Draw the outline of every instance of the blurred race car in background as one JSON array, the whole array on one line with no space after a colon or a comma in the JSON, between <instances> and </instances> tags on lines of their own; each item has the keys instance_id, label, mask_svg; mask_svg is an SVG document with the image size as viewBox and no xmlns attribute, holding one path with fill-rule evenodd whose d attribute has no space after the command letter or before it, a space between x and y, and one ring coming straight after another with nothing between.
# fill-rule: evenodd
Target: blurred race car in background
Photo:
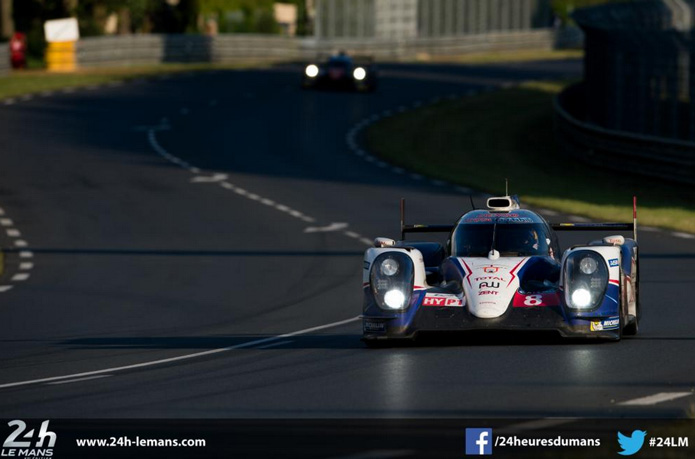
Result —
<instances>
[{"instance_id":1,"label":"blurred race car in background","mask_svg":"<svg viewBox=\"0 0 695 459\"><path fill-rule=\"evenodd\" d=\"M341 51L322 62L309 63L304 69L302 76L302 88L330 88L354 90L366 92L376 90L378 78L377 71L372 59L352 57Z\"/></svg>"},{"instance_id":2,"label":"blurred race car in background","mask_svg":"<svg viewBox=\"0 0 695 459\"><path fill-rule=\"evenodd\" d=\"M638 273L638 246L636 240L636 200L633 201L633 223L572 223L550 224L537 213L520 208L517 197L489 197L486 210L473 210L465 214L453 225L404 225L405 203L401 200L401 241L377 237L373 247L365 251L363 277L363 340L369 345L416 337L420 334L476 330L520 330L553 331L564 337L598 338L619 341L622 336L637 334L640 315ZM610 235L560 252L556 231L633 231L633 239L618 235ZM448 243L405 241L405 233L437 233L449 233Z\"/></svg>"}]
</instances>

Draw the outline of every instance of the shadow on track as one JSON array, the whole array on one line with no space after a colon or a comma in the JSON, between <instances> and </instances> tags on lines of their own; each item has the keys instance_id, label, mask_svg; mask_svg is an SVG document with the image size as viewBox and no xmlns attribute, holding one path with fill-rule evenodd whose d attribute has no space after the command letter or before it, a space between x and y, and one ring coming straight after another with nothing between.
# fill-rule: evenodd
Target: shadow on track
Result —
<instances>
[{"instance_id":1,"label":"shadow on track","mask_svg":"<svg viewBox=\"0 0 695 459\"><path fill-rule=\"evenodd\" d=\"M39 254L51 254L62 255L66 254L83 255L93 255L160 256L180 256L233 257L237 256L246 257L292 257L296 256L319 257L323 256L332 257L346 257L363 256L363 251L302 251L270 250L266 251L252 250L163 250L137 249L73 249L67 248L63 249L51 248L31 248L32 252ZM13 248L3 250L7 253L18 253L24 249Z\"/></svg>"},{"instance_id":2,"label":"shadow on track","mask_svg":"<svg viewBox=\"0 0 695 459\"><path fill-rule=\"evenodd\" d=\"M260 350L267 351L313 349L362 349L370 351L357 334L340 334L279 337L275 340L246 345L246 344L275 337L278 335L267 335L250 334L246 335L217 336L147 337L105 337L83 338L60 341L58 345L73 349L212 349L233 348L239 346L238 350ZM440 347L491 347L581 345L606 343L605 341L562 338L554 332L521 332L470 331L440 335L424 335L413 341L392 341L379 348L385 351L389 349L412 349Z\"/></svg>"}]
</instances>

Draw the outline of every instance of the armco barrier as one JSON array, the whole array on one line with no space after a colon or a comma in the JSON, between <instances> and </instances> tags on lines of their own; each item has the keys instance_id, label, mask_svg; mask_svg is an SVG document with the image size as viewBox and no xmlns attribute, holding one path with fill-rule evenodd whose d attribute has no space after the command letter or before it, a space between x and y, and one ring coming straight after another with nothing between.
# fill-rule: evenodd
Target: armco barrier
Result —
<instances>
[{"instance_id":1,"label":"armco barrier","mask_svg":"<svg viewBox=\"0 0 695 459\"><path fill-rule=\"evenodd\" d=\"M581 105L586 99L582 97L582 83L567 89L555 99L554 106L555 133L562 150L580 160L606 168L622 171L626 170L636 174L653 177L673 182L695 184L695 143L691 142L661 138L605 129L579 120L586 108Z\"/></svg>"},{"instance_id":2,"label":"armco barrier","mask_svg":"<svg viewBox=\"0 0 695 459\"><path fill-rule=\"evenodd\" d=\"M167 62L229 62L242 58L265 60L292 60L313 58L318 54L325 54L341 49L357 54L369 54L378 59L400 60L462 54L469 52L528 49L551 49L559 42L576 47L581 44L581 36L576 34L569 36L563 30L538 29L525 31L505 32L437 38L422 38L402 40L354 39L317 40L313 38L296 38L273 35L256 35L246 34L206 36L200 35L132 35L84 38L77 43L77 59L79 67L99 67L129 65L146 65Z\"/></svg>"},{"instance_id":3,"label":"armco barrier","mask_svg":"<svg viewBox=\"0 0 695 459\"><path fill-rule=\"evenodd\" d=\"M9 44L6 42L0 42L0 76L8 74L10 69L10 61Z\"/></svg>"},{"instance_id":4,"label":"armco barrier","mask_svg":"<svg viewBox=\"0 0 695 459\"><path fill-rule=\"evenodd\" d=\"M167 62L226 62L241 58L268 59L295 59L300 57L300 40L279 36L247 35L219 35L214 37L201 35L122 35L124 36L93 37L82 39L78 42L77 53L78 65L82 67L99 67L127 65L146 65Z\"/></svg>"}]
</instances>

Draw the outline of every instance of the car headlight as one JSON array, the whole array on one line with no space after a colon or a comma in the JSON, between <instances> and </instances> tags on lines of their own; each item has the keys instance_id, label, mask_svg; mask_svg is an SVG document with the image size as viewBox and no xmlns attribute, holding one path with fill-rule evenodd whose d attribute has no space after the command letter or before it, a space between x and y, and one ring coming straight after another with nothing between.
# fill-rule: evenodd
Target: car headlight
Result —
<instances>
[{"instance_id":1,"label":"car headlight","mask_svg":"<svg viewBox=\"0 0 695 459\"><path fill-rule=\"evenodd\" d=\"M591 294L590 290L584 287L579 287L574 289L571 296L572 304L579 308L584 308L588 307L591 303Z\"/></svg>"},{"instance_id":2,"label":"car headlight","mask_svg":"<svg viewBox=\"0 0 695 459\"><path fill-rule=\"evenodd\" d=\"M589 250L579 250L570 254L565 262L564 279L566 303L570 308L582 310L593 309L601 305L608 283L608 267L600 254Z\"/></svg>"},{"instance_id":3,"label":"car headlight","mask_svg":"<svg viewBox=\"0 0 695 459\"><path fill-rule=\"evenodd\" d=\"M319 67L313 64L309 64L305 69L305 73L308 77L312 78L316 77L319 73Z\"/></svg>"},{"instance_id":4,"label":"car headlight","mask_svg":"<svg viewBox=\"0 0 695 459\"><path fill-rule=\"evenodd\" d=\"M373 261L370 273L370 280L371 290L378 306L387 310L401 310L408 307L412 293L414 278L414 265L412 259L404 252L389 251L381 254Z\"/></svg>"},{"instance_id":5,"label":"car headlight","mask_svg":"<svg viewBox=\"0 0 695 459\"><path fill-rule=\"evenodd\" d=\"M394 289L386 292L384 296L384 302L389 308L394 309L401 309L405 302L405 295L400 290Z\"/></svg>"},{"instance_id":6,"label":"car headlight","mask_svg":"<svg viewBox=\"0 0 695 459\"><path fill-rule=\"evenodd\" d=\"M381 273L387 276L391 276L395 275L398 271L399 265L395 259L391 258L387 258L382 261L380 265L380 269Z\"/></svg>"},{"instance_id":7,"label":"car headlight","mask_svg":"<svg viewBox=\"0 0 695 459\"><path fill-rule=\"evenodd\" d=\"M596 271L598 264L594 258L589 256L587 256L582 258L579 264L580 270L583 274L590 275Z\"/></svg>"},{"instance_id":8,"label":"car headlight","mask_svg":"<svg viewBox=\"0 0 695 459\"><path fill-rule=\"evenodd\" d=\"M367 74L366 70L365 69L361 67L356 67L353 72L353 76L356 80L361 81L365 79Z\"/></svg>"}]
</instances>

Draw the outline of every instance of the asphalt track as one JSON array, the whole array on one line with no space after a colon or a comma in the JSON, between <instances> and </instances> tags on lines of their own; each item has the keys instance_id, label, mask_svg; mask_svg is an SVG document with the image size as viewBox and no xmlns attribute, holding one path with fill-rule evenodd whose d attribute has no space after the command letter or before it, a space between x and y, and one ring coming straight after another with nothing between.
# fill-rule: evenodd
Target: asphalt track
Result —
<instances>
[{"instance_id":1,"label":"asphalt track","mask_svg":"<svg viewBox=\"0 0 695 459\"><path fill-rule=\"evenodd\" d=\"M566 342L533 336L474 336L451 342L372 350L361 344L359 321L283 337L277 336L348 320L361 313L361 257L368 238L398 235L398 198L407 197L409 221L448 223L470 207L465 192L364 160L346 142L346 135L358 122L385 111L531 78L576 75L581 71L576 61L480 68L445 66L384 66L380 89L372 95L300 90L297 70L290 67L253 71L216 71L39 96L0 108L0 207L20 235L1 234L2 245L10 248L0 285L13 286L0 294L0 417L65 418L234 418L517 417L686 417L693 414L695 381L695 311L691 293L695 271L695 240L660 231L642 231L641 295L644 314L640 335L615 343ZM662 393L681 393L633 405L621 403ZM563 246L586 239L589 235L562 236ZM22 254L32 253L30 268ZM15 246L20 236L28 247Z\"/></svg>"}]
</instances>

